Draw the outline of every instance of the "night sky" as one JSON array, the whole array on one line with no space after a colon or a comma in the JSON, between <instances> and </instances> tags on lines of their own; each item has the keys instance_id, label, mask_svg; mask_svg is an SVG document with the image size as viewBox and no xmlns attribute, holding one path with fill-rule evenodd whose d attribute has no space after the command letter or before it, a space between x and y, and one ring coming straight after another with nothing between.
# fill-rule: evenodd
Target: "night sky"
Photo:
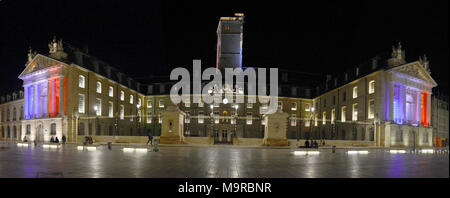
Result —
<instances>
[{"instance_id":1,"label":"night sky","mask_svg":"<svg viewBox=\"0 0 450 198\"><path fill-rule=\"evenodd\" d=\"M202 59L203 67L215 67L216 49L216 30L218 21L221 16L232 16L236 12L245 13L243 57L243 66L268 67L275 67L322 74L341 72L371 58L380 53L390 53L392 46L401 41L406 53L407 61L414 61L424 54L428 56L433 77L439 85L436 90L448 94L449 52L449 1L348 1L307 3L303 1L204 1L165 1L152 0L144 4L114 1L87 2L73 1L32 1L0 0L0 68L0 94L20 88L22 81L16 77L24 70L28 45L42 54L48 53L47 45L54 35L82 49L84 45L88 45L89 53L103 60L111 65L136 78L141 78L152 75L169 74L173 67L192 67L192 59Z\"/></svg>"}]
</instances>

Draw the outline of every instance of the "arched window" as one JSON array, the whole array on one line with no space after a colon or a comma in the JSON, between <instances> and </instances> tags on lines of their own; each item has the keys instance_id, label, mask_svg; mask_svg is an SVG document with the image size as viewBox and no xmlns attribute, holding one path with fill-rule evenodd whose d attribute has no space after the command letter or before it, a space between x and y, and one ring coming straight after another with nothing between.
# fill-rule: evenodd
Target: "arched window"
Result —
<instances>
[{"instance_id":1,"label":"arched window","mask_svg":"<svg viewBox=\"0 0 450 198\"><path fill-rule=\"evenodd\" d=\"M352 138L353 140L357 140L357 128L355 127L353 127L352 134Z\"/></svg>"},{"instance_id":2,"label":"arched window","mask_svg":"<svg viewBox=\"0 0 450 198\"><path fill-rule=\"evenodd\" d=\"M370 141L374 141L374 128L372 127L370 128L369 129L369 139Z\"/></svg>"},{"instance_id":3,"label":"arched window","mask_svg":"<svg viewBox=\"0 0 450 198\"><path fill-rule=\"evenodd\" d=\"M84 135L85 134L84 123L79 123L78 130L78 135Z\"/></svg>"},{"instance_id":4,"label":"arched window","mask_svg":"<svg viewBox=\"0 0 450 198\"><path fill-rule=\"evenodd\" d=\"M10 128L8 125L7 130L7 138L10 138L11 137Z\"/></svg>"},{"instance_id":5,"label":"arched window","mask_svg":"<svg viewBox=\"0 0 450 198\"><path fill-rule=\"evenodd\" d=\"M133 136L133 129L134 128L130 127L130 136Z\"/></svg>"},{"instance_id":6,"label":"arched window","mask_svg":"<svg viewBox=\"0 0 450 198\"><path fill-rule=\"evenodd\" d=\"M17 138L17 127L15 126L13 126L13 138Z\"/></svg>"},{"instance_id":7,"label":"arched window","mask_svg":"<svg viewBox=\"0 0 450 198\"><path fill-rule=\"evenodd\" d=\"M17 113L16 108L15 106L13 109L13 121L17 120L16 119L16 111Z\"/></svg>"},{"instance_id":8,"label":"arched window","mask_svg":"<svg viewBox=\"0 0 450 198\"><path fill-rule=\"evenodd\" d=\"M4 138L5 137L4 128L2 125L1 130L1 137Z\"/></svg>"},{"instance_id":9,"label":"arched window","mask_svg":"<svg viewBox=\"0 0 450 198\"><path fill-rule=\"evenodd\" d=\"M7 121L10 121L10 109L8 107L7 112Z\"/></svg>"},{"instance_id":10,"label":"arched window","mask_svg":"<svg viewBox=\"0 0 450 198\"><path fill-rule=\"evenodd\" d=\"M365 128L361 128L361 140L365 140L365 134L366 136L365 132Z\"/></svg>"},{"instance_id":11,"label":"arched window","mask_svg":"<svg viewBox=\"0 0 450 198\"><path fill-rule=\"evenodd\" d=\"M50 131L50 135L56 135L56 123L52 123L50 126L51 130Z\"/></svg>"},{"instance_id":12,"label":"arched window","mask_svg":"<svg viewBox=\"0 0 450 198\"><path fill-rule=\"evenodd\" d=\"M96 122L96 135L101 135L101 126L99 122Z\"/></svg>"},{"instance_id":13,"label":"arched window","mask_svg":"<svg viewBox=\"0 0 450 198\"><path fill-rule=\"evenodd\" d=\"M346 139L346 131L344 130L342 130L341 135L341 139L344 140Z\"/></svg>"},{"instance_id":14,"label":"arched window","mask_svg":"<svg viewBox=\"0 0 450 198\"><path fill-rule=\"evenodd\" d=\"M29 124L27 125L26 126L26 135L30 135L31 133L31 125Z\"/></svg>"}]
</instances>

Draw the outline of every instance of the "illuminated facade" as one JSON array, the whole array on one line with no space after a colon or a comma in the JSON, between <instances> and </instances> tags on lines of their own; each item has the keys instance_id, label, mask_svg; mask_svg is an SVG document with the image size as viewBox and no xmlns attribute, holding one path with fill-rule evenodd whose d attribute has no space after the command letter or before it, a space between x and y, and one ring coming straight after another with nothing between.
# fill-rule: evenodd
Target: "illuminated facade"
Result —
<instances>
[{"instance_id":1,"label":"illuminated facade","mask_svg":"<svg viewBox=\"0 0 450 198\"><path fill-rule=\"evenodd\" d=\"M317 80L317 76L310 76L297 71L280 71L278 107L285 117L281 133L268 130L273 128L259 111L260 103L247 103L247 96L244 104L235 104L228 102L217 104L192 104L183 102L177 105L183 113L180 141L187 144L210 144L223 143L239 145L263 145L266 137L272 134L283 134L277 137L284 141L293 143L298 139L302 142L307 139L326 139L327 145L348 146L374 146L383 147L422 146L432 146L431 103L432 88L438 85L430 76L428 61L426 58L407 63L404 52L400 45L392 51L390 59L374 58L369 64L359 66L334 77L328 75L324 84ZM39 54L30 50L25 70L18 77L23 80L24 97L16 102L18 106L23 106L23 119L19 120L19 132L15 139L5 135L0 138L21 140L25 137L29 140L49 141L51 137L66 137L69 142L81 142L84 136L92 136L95 142L146 142L148 133L158 136L162 135L162 129L167 120L164 116L168 108L173 106L169 96L170 88L175 82L168 82L168 77L134 80L108 64L60 40L53 39L49 44L49 54ZM229 67L242 67L242 31L243 15L237 13L235 17L222 17L219 22L218 35L217 67L221 69ZM1 110L11 109L9 102L0 104ZM11 125L7 122L2 122L2 126Z\"/></svg>"}]
</instances>

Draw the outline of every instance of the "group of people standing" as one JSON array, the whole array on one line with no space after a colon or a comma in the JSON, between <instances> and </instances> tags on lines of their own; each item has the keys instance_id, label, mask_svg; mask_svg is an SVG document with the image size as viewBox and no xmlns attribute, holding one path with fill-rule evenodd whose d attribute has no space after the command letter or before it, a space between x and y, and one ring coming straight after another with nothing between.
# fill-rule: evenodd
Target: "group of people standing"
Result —
<instances>
[{"instance_id":1,"label":"group of people standing","mask_svg":"<svg viewBox=\"0 0 450 198\"><path fill-rule=\"evenodd\" d=\"M304 148L318 148L320 146L325 146L325 141L324 139L320 139L319 142L319 143L315 140L311 139L311 140L306 139L304 144Z\"/></svg>"}]
</instances>

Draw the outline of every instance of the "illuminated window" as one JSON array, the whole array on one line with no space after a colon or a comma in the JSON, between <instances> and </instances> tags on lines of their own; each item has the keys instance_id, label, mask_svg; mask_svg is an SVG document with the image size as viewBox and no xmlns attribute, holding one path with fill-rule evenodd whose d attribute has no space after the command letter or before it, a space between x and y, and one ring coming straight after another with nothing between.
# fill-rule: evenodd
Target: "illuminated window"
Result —
<instances>
[{"instance_id":1,"label":"illuminated window","mask_svg":"<svg viewBox=\"0 0 450 198\"><path fill-rule=\"evenodd\" d=\"M139 97L137 100L137 108L140 108L141 106L141 99Z\"/></svg>"},{"instance_id":2,"label":"illuminated window","mask_svg":"<svg viewBox=\"0 0 450 198\"><path fill-rule=\"evenodd\" d=\"M331 112L331 124L335 124L335 109L332 109Z\"/></svg>"},{"instance_id":3,"label":"illuminated window","mask_svg":"<svg viewBox=\"0 0 450 198\"><path fill-rule=\"evenodd\" d=\"M368 116L368 119L373 119L374 117L375 107L375 103L374 99L370 99L372 100L369 100Z\"/></svg>"},{"instance_id":4,"label":"illuminated window","mask_svg":"<svg viewBox=\"0 0 450 198\"><path fill-rule=\"evenodd\" d=\"M308 119L309 120L305 120L305 127L310 127L310 120Z\"/></svg>"},{"instance_id":5,"label":"illuminated window","mask_svg":"<svg viewBox=\"0 0 450 198\"><path fill-rule=\"evenodd\" d=\"M109 86L109 92L108 93L109 97L113 97L114 94L112 93L114 93L113 88L112 86Z\"/></svg>"},{"instance_id":6,"label":"illuminated window","mask_svg":"<svg viewBox=\"0 0 450 198\"><path fill-rule=\"evenodd\" d=\"M186 113L185 122L186 123L190 123L190 112L188 111L184 112Z\"/></svg>"},{"instance_id":7,"label":"illuminated window","mask_svg":"<svg viewBox=\"0 0 450 198\"><path fill-rule=\"evenodd\" d=\"M133 104L134 100L134 99L133 95L130 95L130 104Z\"/></svg>"},{"instance_id":8,"label":"illuminated window","mask_svg":"<svg viewBox=\"0 0 450 198\"><path fill-rule=\"evenodd\" d=\"M341 110L341 122L346 122L346 106L343 106Z\"/></svg>"},{"instance_id":9,"label":"illuminated window","mask_svg":"<svg viewBox=\"0 0 450 198\"><path fill-rule=\"evenodd\" d=\"M160 99L159 102L159 106L160 108L164 108L165 104L164 103L164 99Z\"/></svg>"},{"instance_id":10,"label":"illuminated window","mask_svg":"<svg viewBox=\"0 0 450 198\"><path fill-rule=\"evenodd\" d=\"M101 87L102 83L99 81L97 81L96 88L96 92L98 93L102 93L102 91Z\"/></svg>"},{"instance_id":11,"label":"illuminated window","mask_svg":"<svg viewBox=\"0 0 450 198\"><path fill-rule=\"evenodd\" d=\"M185 107L190 107L190 101L184 101Z\"/></svg>"},{"instance_id":12,"label":"illuminated window","mask_svg":"<svg viewBox=\"0 0 450 198\"><path fill-rule=\"evenodd\" d=\"M134 117L131 107L129 113L130 121L133 121L133 117Z\"/></svg>"},{"instance_id":13,"label":"illuminated window","mask_svg":"<svg viewBox=\"0 0 450 198\"><path fill-rule=\"evenodd\" d=\"M159 114L158 117L158 123L161 124L162 123L161 114Z\"/></svg>"},{"instance_id":14,"label":"illuminated window","mask_svg":"<svg viewBox=\"0 0 450 198\"><path fill-rule=\"evenodd\" d=\"M123 101L124 101L124 92L122 91L120 91L120 100Z\"/></svg>"},{"instance_id":15,"label":"illuminated window","mask_svg":"<svg viewBox=\"0 0 450 198\"><path fill-rule=\"evenodd\" d=\"M247 108L253 108L253 103L247 103Z\"/></svg>"},{"instance_id":16,"label":"illuminated window","mask_svg":"<svg viewBox=\"0 0 450 198\"><path fill-rule=\"evenodd\" d=\"M220 122L219 117L218 119L219 115L219 113L220 112L216 111L214 113L214 122L215 124L219 124Z\"/></svg>"},{"instance_id":17,"label":"illuminated window","mask_svg":"<svg viewBox=\"0 0 450 198\"><path fill-rule=\"evenodd\" d=\"M83 94L79 94L79 98L78 111L80 113L85 113L85 95Z\"/></svg>"},{"instance_id":18,"label":"illuminated window","mask_svg":"<svg viewBox=\"0 0 450 198\"><path fill-rule=\"evenodd\" d=\"M280 100L278 103L278 109L282 110L282 102Z\"/></svg>"},{"instance_id":19,"label":"illuminated window","mask_svg":"<svg viewBox=\"0 0 450 198\"><path fill-rule=\"evenodd\" d=\"M353 103L352 110L352 121L357 121L358 115L358 105L356 102L354 105Z\"/></svg>"},{"instance_id":20,"label":"illuminated window","mask_svg":"<svg viewBox=\"0 0 450 198\"><path fill-rule=\"evenodd\" d=\"M204 122L204 112L200 111L199 113L198 111L198 122L199 124L203 124Z\"/></svg>"},{"instance_id":21,"label":"illuminated window","mask_svg":"<svg viewBox=\"0 0 450 198\"><path fill-rule=\"evenodd\" d=\"M305 106L305 111L309 112L311 109L311 105L308 103L306 103Z\"/></svg>"},{"instance_id":22,"label":"illuminated window","mask_svg":"<svg viewBox=\"0 0 450 198\"><path fill-rule=\"evenodd\" d=\"M120 119L123 120L124 118L124 105L120 105Z\"/></svg>"},{"instance_id":23,"label":"illuminated window","mask_svg":"<svg viewBox=\"0 0 450 198\"><path fill-rule=\"evenodd\" d=\"M101 111L102 110L101 106L102 108L101 99L97 98L96 101L95 107L96 113L97 116L101 116Z\"/></svg>"},{"instance_id":24,"label":"illuminated window","mask_svg":"<svg viewBox=\"0 0 450 198\"><path fill-rule=\"evenodd\" d=\"M371 94L375 92L375 81L373 80L369 82L369 94Z\"/></svg>"},{"instance_id":25,"label":"illuminated window","mask_svg":"<svg viewBox=\"0 0 450 198\"><path fill-rule=\"evenodd\" d=\"M81 88L85 88L85 77L83 75L79 75L79 87Z\"/></svg>"},{"instance_id":26,"label":"illuminated window","mask_svg":"<svg viewBox=\"0 0 450 198\"><path fill-rule=\"evenodd\" d=\"M296 122L297 124L296 120L297 122L296 117L296 116L297 115L293 114L291 116L291 126L296 126Z\"/></svg>"},{"instance_id":27,"label":"illuminated window","mask_svg":"<svg viewBox=\"0 0 450 198\"><path fill-rule=\"evenodd\" d=\"M251 112L247 112L247 118L246 123L247 125L251 125L252 123L252 113Z\"/></svg>"},{"instance_id":28,"label":"illuminated window","mask_svg":"<svg viewBox=\"0 0 450 198\"><path fill-rule=\"evenodd\" d=\"M147 103L147 108L152 108L152 100L148 100Z\"/></svg>"},{"instance_id":29,"label":"illuminated window","mask_svg":"<svg viewBox=\"0 0 450 198\"><path fill-rule=\"evenodd\" d=\"M203 102L199 102L198 105L198 107L204 107L204 103Z\"/></svg>"},{"instance_id":30,"label":"illuminated window","mask_svg":"<svg viewBox=\"0 0 450 198\"><path fill-rule=\"evenodd\" d=\"M152 123L152 113L151 109L147 109L147 123Z\"/></svg>"},{"instance_id":31,"label":"illuminated window","mask_svg":"<svg viewBox=\"0 0 450 198\"><path fill-rule=\"evenodd\" d=\"M353 98L357 98L358 96L358 87L356 86L354 87L353 88Z\"/></svg>"},{"instance_id":32,"label":"illuminated window","mask_svg":"<svg viewBox=\"0 0 450 198\"><path fill-rule=\"evenodd\" d=\"M141 110L138 110L137 114L138 113L137 117L137 121L140 122L141 122Z\"/></svg>"},{"instance_id":33,"label":"illuminated window","mask_svg":"<svg viewBox=\"0 0 450 198\"><path fill-rule=\"evenodd\" d=\"M109 102L108 115L109 117L113 117L113 102Z\"/></svg>"},{"instance_id":34,"label":"illuminated window","mask_svg":"<svg viewBox=\"0 0 450 198\"><path fill-rule=\"evenodd\" d=\"M322 124L325 125L326 123L326 112L323 112L322 120Z\"/></svg>"},{"instance_id":35,"label":"illuminated window","mask_svg":"<svg viewBox=\"0 0 450 198\"><path fill-rule=\"evenodd\" d=\"M297 104L298 103L294 102L292 104L291 110L295 111L296 109L297 111Z\"/></svg>"},{"instance_id":36,"label":"illuminated window","mask_svg":"<svg viewBox=\"0 0 450 198\"><path fill-rule=\"evenodd\" d=\"M318 114L315 114L314 117L314 126L318 126Z\"/></svg>"}]
</instances>

